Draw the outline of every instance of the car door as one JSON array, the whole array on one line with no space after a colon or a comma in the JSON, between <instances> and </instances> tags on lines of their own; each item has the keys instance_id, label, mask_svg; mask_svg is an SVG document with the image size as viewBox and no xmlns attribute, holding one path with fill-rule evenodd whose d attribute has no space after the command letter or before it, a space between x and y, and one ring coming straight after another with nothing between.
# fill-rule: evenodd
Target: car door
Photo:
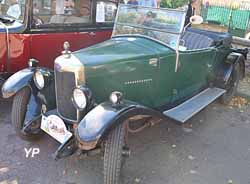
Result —
<instances>
[{"instance_id":1,"label":"car door","mask_svg":"<svg viewBox=\"0 0 250 184\"><path fill-rule=\"evenodd\" d=\"M174 50L169 51L166 55L161 56L160 61L159 81L158 86L158 92L156 100L159 107L163 109L168 109L182 102L186 99L192 96L197 92L204 88L208 85L208 80L213 69L212 65L216 55L215 49L211 48L207 49L199 50L194 50L179 52L179 68L177 72L175 70L176 58L177 56Z\"/></svg>"},{"instance_id":2,"label":"car door","mask_svg":"<svg viewBox=\"0 0 250 184\"><path fill-rule=\"evenodd\" d=\"M215 59L216 55L216 50L213 48L206 48L208 49L203 49L193 50L182 52L179 53L179 69L177 73L176 74L174 91L172 100L173 102L181 99L185 99L192 96L196 93L200 91L208 86L209 80L211 80L213 69L213 63Z\"/></svg>"},{"instance_id":3,"label":"car door","mask_svg":"<svg viewBox=\"0 0 250 184\"><path fill-rule=\"evenodd\" d=\"M4 32L0 32L0 44L1 42L0 47L0 74L7 71L5 69L5 65L7 58L7 52L6 37L6 33ZM1 79L1 75L0 77Z\"/></svg>"},{"instance_id":4,"label":"car door","mask_svg":"<svg viewBox=\"0 0 250 184\"><path fill-rule=\"evenodd\" d=\"M32 35L31 42L31 57L39 60L41 65L47 67L53 67L54 61L55 58L60 55L63 48L63 43L67 40L70 44L70 50L73 51L88 47L97 43L101 42L110 38L112 31L113 21L114 21L117 4L115 1L112 4L114 8L108 11L113 11L113 13L108 20L105 16L106 12L105 9L105 5L111 2L101 1L104 5L104 19L101 23L96 21L96 13L100 13L95 9L100 1L88 0L84 0L68 1L62 4L62 0L47 0L42 1L34 0L33 3L33 12L31 30ZM66 13L67 7L68 9Z\"/></svg>"}]
</instances>

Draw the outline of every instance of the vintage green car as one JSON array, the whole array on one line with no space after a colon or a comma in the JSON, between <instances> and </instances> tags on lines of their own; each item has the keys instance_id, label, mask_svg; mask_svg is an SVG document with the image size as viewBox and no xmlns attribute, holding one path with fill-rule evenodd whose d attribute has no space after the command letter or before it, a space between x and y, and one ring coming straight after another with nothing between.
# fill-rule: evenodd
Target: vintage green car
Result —
<instances>
[{"instance_id":1,"label":"vintage green car","mask_svg":"<svg viewBox=\"0 0 250 184\"><path fill-rule=\"evenodd\" d=\"M219 97L222 103L228 103L235 94L240 79L244 78L245 68L245 61L248 51L232 49L231 45L232 37L229 35L184 27L184 23L186 12L181 10L160 9L127 5L120 5L118 11L112 37L110 40L104 42L76 52L71 53L69 44L65 42L63 54L55 60L54 71L38 66L38 62L34 60L29 60L29 68L20 71L9 78L3 86L2 93L4 98L14 97L12 113L12 122L18 134L23 138L29 139L35 138L44 131L62 144L54 154L56 159L76 153L88 153L99 149L104 155L104 184L118 184L123 159L130 154L129 146L127 141L129 133L137 132L150 125L159 119L166 121L172 119L181 124L186 122L190 118ZM191 17L191 23L198 23L202 21L200 17Z\"/></svg>"}]
</instances>

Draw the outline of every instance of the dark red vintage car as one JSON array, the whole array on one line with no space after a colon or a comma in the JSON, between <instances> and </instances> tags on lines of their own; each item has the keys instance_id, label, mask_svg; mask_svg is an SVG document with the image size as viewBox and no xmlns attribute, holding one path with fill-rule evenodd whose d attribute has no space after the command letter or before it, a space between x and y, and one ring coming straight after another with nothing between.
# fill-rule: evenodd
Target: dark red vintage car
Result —
<instances>
[{"instance_id":1,"label":"dark red vintage car","mask_svg":"<svg viewBox=\"0 0 250 184\"><path fill-rule=\"evenodd\" d=\"M77 50L103 41L110 38L114 20L118 4L118 0L33 0L0 0L0 83L9 76L9 75L26 67L28 59L34 59L38 60L40 66L53 67L53 62L56 57L60 55L61 51L63 50L62 46L65 41L69 42L72 50Z\"/></svg>"}]
</instances>

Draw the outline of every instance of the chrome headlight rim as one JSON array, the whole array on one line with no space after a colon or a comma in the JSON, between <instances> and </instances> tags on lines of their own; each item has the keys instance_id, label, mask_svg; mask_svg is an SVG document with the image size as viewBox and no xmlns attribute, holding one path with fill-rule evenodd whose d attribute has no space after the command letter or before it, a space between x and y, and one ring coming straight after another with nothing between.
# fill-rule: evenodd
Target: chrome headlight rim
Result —
<instances>
[{"instance_id":1,"label":"chrome headlight rim","mask_svg":"<svg viewBox=\"0 0 250 184\"><path fill-rule=\"evenodd\" d=\"M37 70L34 72L33 79L35 84L38 89L41 90L45 87L45 78L42 72L43 71Z\"/></svg>"},{"instance_id":2,"label":"chrome headlight rim","mask_svg":"<svg viewBox=\"0 0 250 184\"><path fill-rule=\"evenodd\" d=\"M115 91L111 93L109 97L110 101L113 105L119 105L121 103L123 95L122 93L118 91Z\"/></svg>"},{"instance_id":3,"label":"chrome headlight rim","mask_svg":"<svg viewBox=\"0 0 250 184\"><path fill-rule=\"evenodd\" d=\"M73 104L75 107L77 109L81 111L85 110L87 108L89 101L88 95L87 93L87 89L83 87L77 87L73 89L72 94L72 100ZM82 97L77 97L81 99L78 99L78 100L82 100L82 101L79 105L79 101L77 103L77 100L75 97L76 94L77 96L77 92L79 96L80 94L81 96Z\"/></svg>"}]
</instances>

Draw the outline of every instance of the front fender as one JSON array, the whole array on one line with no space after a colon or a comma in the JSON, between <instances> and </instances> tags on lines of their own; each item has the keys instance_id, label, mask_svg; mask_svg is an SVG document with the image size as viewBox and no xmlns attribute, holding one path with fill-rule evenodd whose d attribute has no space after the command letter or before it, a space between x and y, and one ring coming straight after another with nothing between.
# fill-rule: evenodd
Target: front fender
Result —
<instances>
[{"instance_id":1,"label":"front fender","mask_svg":"<svg viewBox=\"0 0 250 184\"><path fill-rule=\"evenodd\" d=\"M5 98L9 98L13 96L25 87L29 87L31 91L30 97L29 101L27 105L27 109L24 120L24 125L27 126L29 125L36 120L41 116L41 112L42 104L46 105L47 110L50 110L55 108L56 107L55 98L55 91L53 75L52 74L47 76L50 79L46 87L41 90L38 90L33 81L33 75L36 70L36 68L26 68L16 73L9 78L8 79L3 85L2 90L2 96Z\"/></svg>"},{"instance_id":2,"label":"front fender","mask_svg":"<svg viewBox=\"0 0 250 184\"><path fill-rule=\"evenodd\" d=\"M33 68L26 68L28 69L24 69L14 74L10 77L5 82L2 87L2 94L3 98L9 98L13 96L20 90L26 86L28 86L30 82L31 81L33 76L34 70Z\"/></svg>"},{"instance_id":3,"label":"front fender","mask_svg":"<svg viewBox=\"0 0 250 184\"><path fill-rule=\"evenodd\" d=\"M77 136L80 140L81 141L86 142L90 142L98 140L103 134L107 128L109 128L115 121L119 115L128 110L135 107L137 105L132 102L127 101L121 105L117 106L113 106L110 102L105 102L97 106L88 113L79 124L76 131Z\"/></svg>"},{"instance_id":4,"label":"front fender","mask_svg":"<svg viewBox=\"0 0 250 184\"><path fill-rule=\"evenodd\" d=\"M126 120L131 117L138 115L148 115L156 117L159 117L163 119L166 119L161 113L152 109L142 106L130 101L123 101L122 105L117 106L113 106L110 102L105 102L99 105L89 112L79 124L76 130L76 136L80 143L82 143L86 145L85 143L97 143L98 140L107 132L120 123L124 122ZM94 145L91 149L94 148L95 144Z\"/></svg>"}]
</instances>

